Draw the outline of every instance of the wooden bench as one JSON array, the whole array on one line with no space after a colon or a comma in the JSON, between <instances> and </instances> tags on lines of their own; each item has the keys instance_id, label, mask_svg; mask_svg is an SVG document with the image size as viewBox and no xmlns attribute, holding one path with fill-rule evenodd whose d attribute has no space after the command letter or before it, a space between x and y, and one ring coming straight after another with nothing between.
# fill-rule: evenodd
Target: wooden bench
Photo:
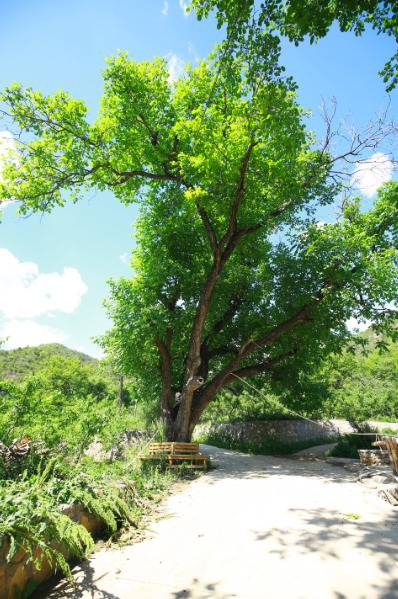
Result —
<instances>
[{"instance_id":1,"label":"wooden bench","mask_svg":"<svg viewBox=\"0 0 398 599\"><path fill-rule=\"evenodd\" d=\"M199 468L206 469L208 465L209 460L208 456L199 452L199 443L162 442L162 443L153 443L149 444L147 453L141 456L141 459L146 460L164 460L169 467L176 467L184 463L187 468Z\"/></svg>"}]
</instances>

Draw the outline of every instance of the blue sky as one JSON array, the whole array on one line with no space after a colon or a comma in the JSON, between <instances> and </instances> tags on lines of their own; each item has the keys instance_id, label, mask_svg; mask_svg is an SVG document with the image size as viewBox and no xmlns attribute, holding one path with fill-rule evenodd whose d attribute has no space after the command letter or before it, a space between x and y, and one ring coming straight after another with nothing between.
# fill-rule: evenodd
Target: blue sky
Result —
<instances>
[{"instance_id":1,"label":"blue sky","mask_svg":"<svg viewBox=\"0 0 398 599\"><path fill-rule=\"evenodd\" d=\"M133 244L132 236L136 207L124 207L113 198L111 193L91 193L81 203L54 210L52 214L18 218L12 205L5 209L0 229L0 337L9 336L8 347L52 341L59 341L94 355L99 351L90 339L110 327L101 302L107 295L106 279L128 275L131 271L127 261ZM101 74L105 57L125 49L135 60L148 60L160 55L168 57L172 67L178 70L185 61L192 61L207 55L220 35L213 20L197 22L194 15L185 15L182 0L116 0L112 2L101 0L36 1L22 0L15 2L0 0L1 13L0 30L0 88L16 80L47 93L62 88L86 102L93 118L99 104L102 88ZM338 102L338 114L361 126L387 105L388 98L377 72L394 50L393 41L370 31L360 39L334 30L317 45L302 44L299 48L283 43L282 61L298 83L300 104L314 111L308 125L321 134L320 103L334 96ZM398 90L391 95L391 116L396 115Z\"/></svg>"}]
</instances>

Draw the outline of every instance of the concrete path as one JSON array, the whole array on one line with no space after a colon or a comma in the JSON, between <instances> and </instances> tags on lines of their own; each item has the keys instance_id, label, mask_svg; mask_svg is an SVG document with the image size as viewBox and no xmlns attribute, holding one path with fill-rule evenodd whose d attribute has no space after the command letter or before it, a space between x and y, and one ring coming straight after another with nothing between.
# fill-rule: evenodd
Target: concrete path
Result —
<instances>
[{"instance_id":1,"label":"concrete path","mask_svg":"<svg viewBox=\"0 0 398 599\"><path fill-rule=\"evenodd\" d=\"M382 501L371 491L356 483L354 475L340 468L320 462L310 462L263 456L250 456L230 451L204 447L212 456L217 468L189 484L180 492L167 499L164 505L166 517L151 526L151 537L142 542L116 550L101 550L81 567L76 569L77 591L61 582L47 597L53 599L159 599L198 598L283 599L377 599L398 598L397 562L398 550L398 511Z\"/></svg>"},{"instance_id":2,"label":"concrete path","mask_svg":"<svg viewBox=\"0 0 398 599\"><path fill-rule=\"evenodd\" d=\"M333 442L335 443L331 443L313 446L299 451L294 454L293 453L293 457L307 458L320 458L324 456L326 452L330 450L335 448L338 442Z\"/></svg>"}]
</instances>

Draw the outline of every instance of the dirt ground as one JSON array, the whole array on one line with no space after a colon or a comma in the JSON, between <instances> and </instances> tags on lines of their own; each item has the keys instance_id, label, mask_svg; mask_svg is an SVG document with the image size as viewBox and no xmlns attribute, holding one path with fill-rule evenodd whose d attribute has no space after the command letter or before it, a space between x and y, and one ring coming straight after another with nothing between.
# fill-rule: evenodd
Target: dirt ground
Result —
<instances>
[{"instance_id":1,"label":"dirt ground","mask_svg":"<svg viewBox=\"0 0 398 599\"><path fill-rule=\"evenodd\" d=\"M398 511L378 498L375 492L355 482L355 475L341 468L324 463L263 456L253 456L205 446L201 449L210 454L217 468L195 480L163 502L164 518L151 524L149 536L144 541L115 550L101 550L75 570L77 585L75 591L62 581L47 595L47 599L176 599L180 598L301 599L377 599L398 598L397 558L398 544Z\"/></svg>"}]
</instances>

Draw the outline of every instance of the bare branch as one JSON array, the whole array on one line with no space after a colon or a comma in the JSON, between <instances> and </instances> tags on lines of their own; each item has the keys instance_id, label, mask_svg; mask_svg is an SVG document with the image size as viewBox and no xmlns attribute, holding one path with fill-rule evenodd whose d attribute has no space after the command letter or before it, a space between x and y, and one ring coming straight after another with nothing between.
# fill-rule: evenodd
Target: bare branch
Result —
<instances>
[{"instance_id":1,"label":"bare branch","mask_svg":"<svg viewBox=\"0 0 398 599\"><path fill-rule=\"evenodd\" d=\"M398 130L396 123L388 119L389 104L382 113L378 115L361 130L343 121L334 126L334 122L336 118L337 104L334 97L330 111L323 103L322 114L325 125L325 136L320 147L321 154L328 154L330 169L329 175L332 181L351 191L355 184L355 173L360 172L362 164L367 169L371 168L370 153L375 153L378 149L382 150L379 157L384 154L386 163L396 168L398 162L394 156L392 141L397 136Z\"/></svg>"}]
</instances>

